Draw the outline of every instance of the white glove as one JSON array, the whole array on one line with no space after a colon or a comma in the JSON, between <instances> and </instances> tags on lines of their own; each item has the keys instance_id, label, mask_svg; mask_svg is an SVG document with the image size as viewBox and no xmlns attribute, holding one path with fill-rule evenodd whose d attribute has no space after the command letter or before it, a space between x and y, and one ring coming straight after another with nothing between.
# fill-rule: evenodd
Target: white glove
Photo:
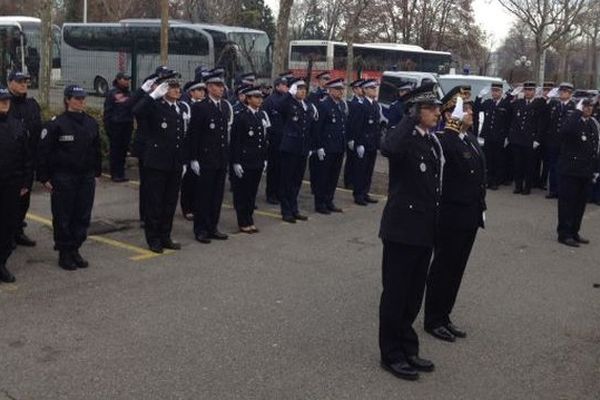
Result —
<instances>
[{"instance_id":1,"label":"white glove","mask_svg":"<svg viewBox=\"0 0 600 400\"><path fill-rule=\"evenodd\" d=\"M265 172L266 174L268 166L268 161L265 160L264 163L264 167L263 172Z\"/></svg>"},{"instance_id":2,"label":"white glove","mask_svg":"<svg viewBox=\"0 0 600 400\"><path fill-rule=\"evenodd\" d=\"M200 165L198 161L196 160L194 160L190 162L190 166L193 172L198 176L200 175Z\"/></svg>"},{"instance_id":3,"label":"white glove","mask_svg":"<svg viewBox=\"0 0 600 400\"><path fill-rule=\"evenodd\" d=\"M187 171L187 165L183 165L182 174L181 176L183 177L183 175L184 177Z\"/></svg>"},{"instance_id":4,"label":"white glove","mask_svg":"<svg viewBox=\"0 0 600 400\"><path fill-rule=\"evenodd\" d=\"M168 92L169 86L167 82L163 82L157 87L156 88L150 95L154 100L161 98Z\"/></svg>"},{"instance_id":5,"label":"white glove","mask_svg":"<svg viewBox=\"0 0 600 400\"><path fill-rule=\"evenodd\" d=\"M308 158L310 158L312 156L313 152L311 149L308 154Z\"/></svg>"},{"instance_id":6,"label":"white glove","mask_svg":"<svg viewBox=\"0 0 600 400\"><path fill-rule=\"evenodd\" d=\"M459 121L462 121L464 117L464 113L463 104L464 103L463 98L459 96L456 100L456 104L451 116L452 119L455 119Z\"/></svg>"},{"instance_id":7,"label":"white glove","mask_svg":"<svg viewBox=\"0 0 600 400\"><path fill-rule=\"evenodd\" d=\"M362 159L364 155L365 151L365 149L363 145L360 145L356 147L356 150L358 158Z\"/></svg>"},{"instance_id":8,"label":"white glove","mask_svg":"<svg viewBox=\"0 0 600 400\"><path fill-rule=\"evenodd\" d=\"M235 174L238 178L242 178L244 171L241 165L242 164L233 164L233 170Z\"/></svg>"},{"instance_id":9,"label":"white glove","mask_svg":"<svg viewBox=\"0 0 600 400\"><path fill-rule=\"evenodd\" d=\"M534 141L533 144L533 148L534 150L538 148L540 145L541 144L537 141Z\"/></svg>"},{"instance_id":10,"label":"white glove","mask_svg":"<svg viewBox=\"0 0 600 400\"><path fill-rule=\"evenodd\" d=\"M581 99L578 103L576 107L577 110L582 111L583 111L583 99Z\"/></svg>"},{"instance_id":11,"label":"white glove","mask_svg":"<svg viewBox=\"0 0 600 400\"><path fill-rule=\"evenodd\" d=\"M599 176L600 178L600 173L594 173L593 176L592 181L595 185L597 183Z\"/></svg>"},{"instance_id":12,"label":"white glove","mask_svg":"<svg viewBox=\"0 0 600 400\"><path fill-rule=\"evenodd\" d=\"M158 78L159 77L151 79L150 79L143 83L143 84L141 87L141 88L145 93L149 93L151 91L152 87L155 83Z\"/></svg>"},{"instance_id":13,"label":"white glove","mask_svg":"<svg viewBox=\"0 0 600 400\"><path fill-rule=\"evenodd\" d=\"M478 96L476 97L482 98L490 92L490 88L486 86L480 91Z\"/></svg>"},{"instance_id":14,"label":"white glove","mask_svg":"<svg viewBox=\"0 0 600 400\"><path fill-rule=\"evenodd\" d=\"M555 87L548 92L547 97L552 98L558 97L559 95L559 87Z\"/></svg>"},{"instance_id":15,"label":"white glove","mask_svg":"<svg viewBox=\"0 0 600 400\"><path fill-rule=\"evenodd\" d=\"M507 138L505 138L504 144L504 148L508 147L509 143L509 139Z\"/></svg>"},{"instance_id":16,"label":"white glove","mask_svg":"<svg viewBox=\"0 0 600 400\"><path fill-rule=\"evenodd\" d=\"M354 140L350 140L348 143L348 148L352 151L354 150L354 146L355 144Z\"/></svg>"},{"instance_id":17,"label":"white glove","mask_svg":"<svg viewBox=\"0 0 600 400\"><path fill-rule=\"evenodd\" d=\"M522 92L523 88L524 87L520 86L516 88L512 91L511 95L512 94L515 98L516 97Z\"/></svg>"},{"instance_id":18,"label":"white glove","mask_svg":"<svg viewBox=\"0 0 600 400\"><path fill-rule=\"evenodd\" d=\"M326 155L324 148L319 148L317 151L318 160L323 161Z\"/></svg>"}]
</instances>

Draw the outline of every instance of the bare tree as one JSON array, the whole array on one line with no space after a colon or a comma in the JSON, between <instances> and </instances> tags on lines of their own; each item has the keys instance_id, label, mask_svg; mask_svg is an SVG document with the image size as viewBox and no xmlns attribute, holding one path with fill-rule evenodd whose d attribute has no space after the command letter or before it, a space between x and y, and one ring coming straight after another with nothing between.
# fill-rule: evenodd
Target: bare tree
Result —
<instances>
[{"instance_id":1,"label":"bare tree","mask_svg":"<svg viewBox=\"0 0 600 400\"><path fill-rule=\"evenodd\" d=\"M600 75L600 71L598 63L598 59L600 50L600 2L595 0L592 4L588 12L583 15L581 19L581 28L584 33L590 40L589 47L589 76L590 74L589 83L590 87L597 88L600 83L598 80Z\"/></svg>"},{"instance_id":2,"label":"bare tree","mask_svg":"<svg viewBox=\"0 0 600 400\"><path fill-rule=\"evenodd\" d=\"M42 0L40 4L41 31L40 35L41 39L41 47L40 51L41 55L41 67L39 73L39 86L40 90L39 95L40 105L46 109L49 105L49 96L51 79L52 63L52 8L53 4L52 0Z\"/></svg>"},{"instance_id":3,"label":"bare tree","mask_svg":"<svg viewBox=\"0 0 600 400\"><path fill-rule=\"evenodd\" d=\"M545 77L545 70L546 52L550 47L573 29L573 23L581 14L592 0L497 0L501 5L518 19L520 23L530 30L534 38L537 75L538 84L542 84Z\"/></svg>"},{"instance_id":4,"label":"bare tree","mask_svg":"<svg viewBox=\"0 0 600 400\"><path fill-rule=\"evenodd\" d=\"M354 49L353 44L356 42L358 33L362 22L363 22L363 16L370 3L370 0L347 0L345 5L346 15L345 14L346 25L344 34L344 38L347 44L346 82L350 82L355 79L353 73L354 67Z\"/></svg>"},{"instance_id":5,"label":"bare tree","mask_svg":"<svg viewBox=\"0 0 600 400\"><path fill-rule=\"evenodd\" d=\"M276 27L276 31L274 43L273 60L272 78L275 79L278 73L286 68L286 60L288 40L288 35L290 15L294 0L280 0L279 5L279 10Z\"/></svg>"}]
</instances>

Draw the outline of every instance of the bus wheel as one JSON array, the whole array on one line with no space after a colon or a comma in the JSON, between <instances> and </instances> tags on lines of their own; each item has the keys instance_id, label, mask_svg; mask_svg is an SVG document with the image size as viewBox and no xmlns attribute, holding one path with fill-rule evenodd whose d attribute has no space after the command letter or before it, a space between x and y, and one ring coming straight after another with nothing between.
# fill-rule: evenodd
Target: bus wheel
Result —
<instances>
[{"instance_id":1,"label":"bus wheel","mask_svg":"<svg viewBox=\"0 0 600 400\"><path fill-rule=\"evenodd\" d=\"M107 82L104 78L100 77L96 77L94 81L94 89L97 94L101 96L105 96L108 90L108 84Z\"/></svg>"}]
</instances>

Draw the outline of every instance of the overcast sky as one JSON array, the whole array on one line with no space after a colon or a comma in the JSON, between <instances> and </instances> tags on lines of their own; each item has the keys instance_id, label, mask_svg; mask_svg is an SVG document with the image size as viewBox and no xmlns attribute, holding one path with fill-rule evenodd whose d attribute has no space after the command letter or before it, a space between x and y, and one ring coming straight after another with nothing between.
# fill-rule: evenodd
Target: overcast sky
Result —
<instances>
[{"instance_id":1,"label":"overcast sky","mask_svg":"<svg viewBox=\"0 0 600 400\"><path fill-rule=\"evenodd\" d=\"M498 47L508 32L512 23L512 18L496 0L474 0L474 6L477 22L482 26L485 31L489 33L492 38L494 48ZM264 0L273 10L276 17L278 10L279 0Z\"/></svg>"}]
</instances>

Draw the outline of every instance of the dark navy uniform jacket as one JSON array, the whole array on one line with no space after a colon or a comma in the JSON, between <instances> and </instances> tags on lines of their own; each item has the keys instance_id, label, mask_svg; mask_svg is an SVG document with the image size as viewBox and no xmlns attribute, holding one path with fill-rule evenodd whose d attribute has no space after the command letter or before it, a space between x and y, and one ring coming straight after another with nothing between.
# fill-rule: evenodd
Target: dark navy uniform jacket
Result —
<instances>
[{"instance_id":1,"label":"dark navy uniform jacket","mask_svg":"<svg viewBox=\"0 0 600 400\"><path fill-rule=\"evenodd\" d=\"M347 125L347 104L342 100L337 103L329 96L318 104L318 110L319 118L315 130L316 149L323 148L327 154L344 153L346 147L347 137L346 133Z\"/></svg>"},{"instance_id":2,"label":"dark navy uniform jacket","mask_svg":"<svg viewBox=\"0 0 600 400\"><path fill-rule=\"evenodd\" d=\"M22 188L29 187L33 179L32 160L28 139L25 127L20 121L10 115L0 116L0 185L5 184L19 184Z\"/></svg>"},{"instance_id":3,"label":"dark navy uniform jacket","mask_svg":"<svg viewBox=\"0 0 600 400\"><path fill-rule=\"evenodd\" d=\"M288 93L288 95L282 104L282 112L284 125L280 149L281 151L303 156L307 156L310 151L315 149L316 142L314 137L315 133L315 124L318 119L316 107L311 103L305 100L303 104Z\"/></svg>"},{"instance_id":4,"label":"dark navy uniform jacket","mask_svg":"<svg viewBox=\"0 0 600 400\"><path fill-rule=\"evenodd\" d=\"M288 95L275 91L266 98L261 108L268 114L271 123L271 127L269 133L269 141L271 145L277 146L280 144L283 131L284 124L282 110L283 103Z\"/></svg>"},{"instance_id":5,"label":"dark navy uniform jacket","mask_svg":"<svg viewBox=\"0 0 600 400\"><path fill-rule=\"evenodd\" d=\"M538 121L540 109L534 102L533 100L527 103L525 99L519 99L510 104L511 123L509 131L509 140L511 145L515 145L532 148L534 140L539 142L538 131Z\"/></svg>"},{"instance_id":6,"label":"dark navy uniform jacket","mask_svg":"<svg viewBox=\"0 0 600 400\"><path fill-rule=\"evenodd\" d=\"M82 174L80 175L93 174L98 178L101 174L102 160L100 138L98 124L94 118L83 112L71 112L67 111L49 122L46 128L41 131L38 152L37 179L41 182L47 182L56 173Z\"/></svg>"},{"instance_id":7,"label":"dark navy uniform jacket","mask_svg":"<svg viewBox=\"0 0 600 400\"><path fill-rule=\"evenodd\" d=\"M245 104L242 103L238 100L236 100L232 107L235 115L239 114L240 112L245 110L245 108L247 108Z\"/></svg>"},{"instance_id":8,"label":"dark navy uniform jacket","mask_svg":"<svg viewBox=\"0 0 600 400\"><path fill-rule=\"evenodd\" d=\"M241 164L244 169L262 169L267 158L267 151L268 129L270 124L268 116L265 111L258 111L254 112L248 107L244 106L245 109L235 115L231 133L231 141L230 145L231 153L231 164Z\"/></svg>"},{"instance_id":9,"label":"dark navy uniform jacket","mask_svg":"<svg viewBox=\"0 0 600 400\"><path fill-rule=\"evenodd\" d=\"M403 101L397 100L390 104L389 108L383 113L388 120L388 126L391 127L396 126L402 119L406 112L406 107Z\"/></svg>"},{"instance_id":10,"label":"dark navy uniform jacket","mask_svg":"<svg viewBox=\"0 0 600 400\"><path fill-rule=\"evenodd\" d=\"M598 122L593 118L583 119L581 111L575 110L565 122L560 132L561 140L561 147L558 165L559 174L563 175L579 177L587 177L591 178L594 173L599 171L599 131Z\"/></svg>"},{"instance_id":11,"label":"dark navy uniform jacket","mask_svg":"<svg viewBox=\"0 0 600 400\"><path fill-rule=\"evenodd\" d=\"M9 113L12 117L22 122L27 136L30 152L34 153L37 147L37 145L43 125L41 115L41 110L39 105L35 99L24 96L18 96L13 94Z\"/></svg>"},{"instance_id":12,"label":"dark navy uniform jacket","mask_svg":"<svg viewBox=\"0 0 600 400\"><path fill-rule=\"evenodd\" d=\"M497 103L494 99L488 99L482 102L481 98L477 97L474 104L474 111L478 116L479 112L484 112L484 119L482 128L480 134L481 137L485 138L486 142L503 144L508 135L508 132L510 124L510 104L508 99L504 98L500 99Z\"/></svg>"},{"instance_id":13,"label":"dark navy uniform jacket","mask_svg":"<svg viewBox=\"0 0 600 400\"><path fill-rule=\"evenodd\" d=\"M144 167L165 171L179 171L187 160L187 141L184 121L185 113L189 114L188 104L178 101L176 103L175 111L170 104L163 99L153 100L149 95L145 95L135 106L133 111L139 119L145 119L146 123L143 134L145 143L143 153Z\"/></svg>"},{"instance_id":14,"label":"dark navy uniform jacket","mask_svg":"<svg viewBox=\"0 0 600 400\"><path fill-rule=\"evenodd\" d=\"M557 100L552 100L546 105L545 112L540 119L540 133L541 143L545 146L549 148L559 149L561 144L560 133L563 125L571 114L575 111L576 105L571 99L565 104ZM545 127L542 123L545 122Z\"/></svg>"},{"instance_id":15,"label":"dark navy uniform jacket","mask_svg":"<svg viewBox=\"0 0 600 400\"><path fill-rule=\"evenodd\" d=\"M308 101L316 105L321 101L327 97L328 97L328 93L326 89L318 87L315 91L310 92L308 96Z\"/></svg>"},{"instance_id":16,"label":"dark navy uniform jacket","mask_svg":"<svg viewBox=\"0 0 600 400\"><path fill-rule=\"evenodd\" d=\"M205 169L214 170L227 169L229 156L229 135L234 116L231 104L227 100L221 99L219 109L213 100L208 97L202 101L193 104L189 131L190 143L190 159L199 161L201 168Z\"/></svg>"},{"instance_id":17,"label":"dark navy uniform jacket","mask_svg":"<svg viewBox=\"0 0 600 400\"><path fill-rule=\"evenodd\" d=\"M105 125L118 124L124 124L133 123L134 117L133 112L133 108L143 93L143 91L136 91L133 93L128 89L121 88L115 85L107 92L104 104L104 113L103 118Z\"/></svg>"},{"instance_id":18,"label":"dark navy uniform jacket","mask_svg":"<svg viewBox=\"0 0 600 400\"><path fill-rule=\"evenodd\" d=\"M349 128L351 132L351 136L355 143L355 148L360 145L364 146L366 151L375 151L378 149L381 138L381 106L375 101L372 102L365 98L360 107L356 107L356 110L351 109L351 112L356 112L350 119Z\"/></svg>"},{"instance_id":19,"label":"dark navy uniform jacket","mask_svg":"<svg viewBox=\"0 0 600 400\"><path fill-rule=\"evenodd\" d=\"M407 116L395 127L388 131L382 143L381 153L389 159L389 179L388 200L383 213L379 235L384 240L417 246L433 247L437 229L441 190L442 158L443 154L439 143L432 134L423 135L417 130L415 121Z\"/></svg>"},{"instance_id":20,"label":"dark navy uniform jacket","mask_svg":"<svg viewBox=\"0 0 600 400\"><path fill-rule=\"evenodd\" d=\"M351 100L347 103L349 111L348 118L347 141L354 140L353 135L354 131L351 127L359 121L362 117L362 103L364 100L364 98L360 98L354 95Z\"/></svg>"}]
</instances>

